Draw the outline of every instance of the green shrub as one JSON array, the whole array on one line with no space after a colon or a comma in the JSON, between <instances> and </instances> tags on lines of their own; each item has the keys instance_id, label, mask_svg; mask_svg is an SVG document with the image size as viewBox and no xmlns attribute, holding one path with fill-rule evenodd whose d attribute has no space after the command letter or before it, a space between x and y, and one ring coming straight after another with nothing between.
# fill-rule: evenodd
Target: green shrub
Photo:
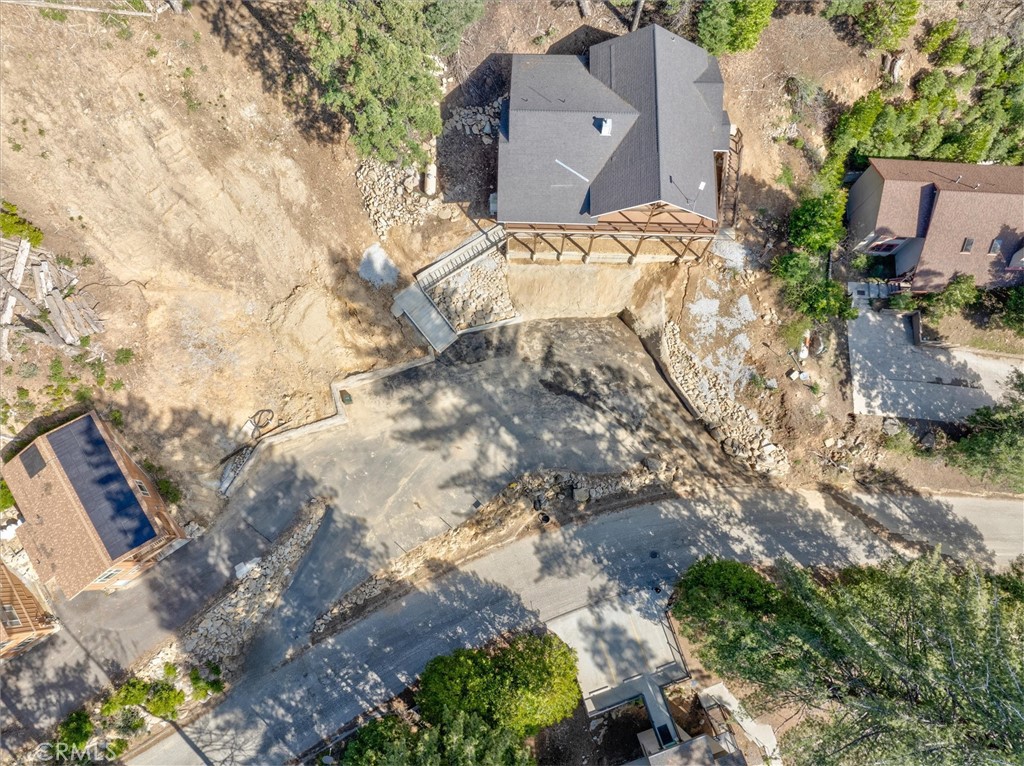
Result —
<instances>
[{"instance_id":1,"label":"green shrub","mask_svg":"<svg viewBox=\"0 0 1024 766\"><path fill-rule=\"evenodd\" d=\"M935 57L936 63L941 66L956 66L961 64L970 47L970 35L966 31L962 31L943 42Z\"/></svg>"},{"instance_id":2,"label":"green shrub","mask_svg":"<svg viewBox=\"0 0 1024 766\"><path fill-rule=\"evenodd\" d=\"M836 190L824 193L820 196L804 198L794 211L790 219L790 241L795 247L802 248L815 253L828 253L846 236L843 220L846 204L846 190Z\"/></svg>"},{"instance_id":3,"label":"green shrub","mask_svg":"<svg viewBox=\"0 0 1024 766\"><path fill-rule=\"evenodd\" d=\"M116 760L127 751L129 744L128 740L121 738L112 740L107 744L106 755L109 760Z\"/></svg>"},{"instance_id":4,"label":"green shrub","mask_svg":"<svg viewBox=\"0 0 1024 766\"><path fill-rule=\"evenodd\" d=\"M124 417L122 411L118 409L112 409L109 414L110 420L112 425L119 430L123 430L124 426Z\"/></svg>"},{"instance_id":5,"label":"green shrub","mask_svg":"<svg viewBox=\"0 0 1024 766\"><path fill-rule=\"evenodd\" d=\"M943 44L948 39L956 32L958 23L956 19L948 19L934 25L923 37L919 48L920 52L930 55L936 52Z\"/></svg>"},{"instance_id":6,"label":"green shrub","mask_svg":"<svg viewBox=\"0 0 1024 766\"><path fill-rule=\"evenodd\" d=\"M125 708L120 713L114 726L115 730L120 734L127 736L131 736L140 731L145 727L145 722L140 712L135 708Z\"/></svg>"},{"instance_id":7,"label":"green shrub","mask_svg":"<svg viewBox=\"0 0 1024 766\"><path fill-rule=\"evenodd\" d=\"M888 301L889 308L899 311L914 311L920 309L920 303L917 297L908 292L904 291L889 296Z\"/></svg>"},{"instance_id":8,"label":"green shrub","mask_svg":"<svg viewBox=\"0 0 1024 766\"><path fill-rule=\"evenodd\" d=\"M530 634L514 638L508 647L490 655L482 650L461 650L431 660L422 674L416 699L425 720L437 724L456 711L479 716L493 725L500 725L520 735L530 735L572 714L580 699L579 687L576 682L576 661L574 652L553 634L538 636Z\"/></svg>"},{"instance_id":9,"label":"green shrub","mask_svg":"<svg viewBox=\"0 0 1024 766\"><path fill-rule=\"evenodd\" d=\"M0 479L0 511L6 510L15 506L15 500L6 482L2 479Z\"/></svg>"},{"instance_id":10,"label":"green shrub","mask_svg":"<svg viewBox=\"0 0 1024 766\"><path fill-rule=\"evenodd\" d=\"M1000 323L1005 327L1012 330L1019 336L1024 337L1024 285L1019 285L1008 290L1001 310L998 315Z\"/></svg>"},{"instance_id":11,"label":"green shrub","mask_svg":"<svg viewBox=\"0 0 1024 766\"><path fill-rule=\"evenodd\" d=\"M185 702L185 695L183 691L177 689L171 684L165 681L156 681L149 685L148 693L143 706L151 715L167 720L173 720L177 718L179 706Z\"/></svg>"},{"instance_id":12,"label":"green shrub","mask_svg":"<svg viewBox=\"0 0 1024 766\"><path fill-rule=\"evenodd\" d=\"M163 668L163 672L164 678L168 680L172 680L176 678L178 674L178 670L174 663L170 662L165 662Z\"/></svg>"},{"instance_id":13,"label":"green shrub","mask_svg":"<svg viewBox=\"0 0 1024 766\"><path fill-rule=\"evenodd\" d=\"M173 504L177 504L181 501L183 494L179 486L171 480L167 478L160 478L155 481L160 494L167 503Z\"/></svg>"},{"instance_id":14,"label":"green shrub","mask_svg":"<svg viewBox=\"0 0 1024 766\"><path fill-rule=\"evenodd\" d=\"M204 677L198 668L193 668L190 672L189 678L192 686L192 699L200 701L204 700L211 694L218 694L223 692L224 686L223 682L218 678L208 679Z\"/></svg>"},{"instance_id":15,"label":"green shrub","mask_svg":"<svg viewBox=\"0 0 1024 766\"><path fill-rule=\"evenodd\" d=\"M151 686L144 681L136 677L130 677L103 702L100 709L101 715L105 717L113 716L126 707L134 705L141 705L145 700Z\"/></svg>"},{"instance_id":16,"label":"green shrub","mask_svg":"<svg viewBox=\"0 0 1024 766\"><path fill-rule=\"evenodd\" d=\"M43 235L41 230L19 215L17 206L5 200L0 199L0 230L4 237L27 239L33 247L37 247L42 243Z\"/></svg>"},{"instance_id":17,"label":"green shrub","mask_svg":"<svg viewBox=\"0 0 1024 766\"><path fill-rule=\"evenodd\" d=\"M120 365L126 365L131 363L134 359L134 351L129 348L119 348L115 351L114 360L115 364Z\"/></svg>"},{"instance_id":18,"label":"green shrub","mask_svg":"<svg viewBox=\"0 0 1024 766\"><path fill-rule=\"evenodd\" d=\"M87 745L94 732L94 725L88 713L84 710L79 710L72 713L58 725L55 742L70 748L82 749Z\"/></svg>"},{"instance_id":19,"label":"green shrub","mask_svg":"<svg viewBox=\"0 0 1024 766\"><path fill-rule=\"evenodd\" d=\"M790 284L798 284L807 280L820 266L818 258L802 250L791 250L779 254L773 261L771 269L774 274Z\"/></svg>"},{"instance_id":20,"label":"green shrub","mask_svg":"<svg viewBox=\"0 0 1024 766\"><path fill-rule=\"evenodd\" d=\"M853 306L845 285L830 279L821 279L802 285L788 286L786 290L786 300L793 308L815 321L824 321L834 317L845 320L855 319L859 314Z\"/></svg>"},{"instance_id":21,"label":"green shrub","mask_svg":"<svg viewBox=\"0 0 1024 766\"><path fill-rule=\"evenodd\" d=\"M698 15L698 40L701 46L714 55L751 50L756 46L763 31L770 21L778 0L708 0L703 5Z\"/></svg>"},{"instance_id":22,"label":"green shrub","mask_svg":"<svg viewBox=\"0 0 1024 766\"><path fill-rule=\"evenodd\" d=\"M774 585L748 565L739 562L704 556L689 567L676 585L672 610L677 619L700 619L712 616L720 605L727 602L736 603L747 611L762 615L774 614L778 601L778 592Z\"/></svg>"},{"instance_id":23,"label":"green shrub","mask_svg":"<svg viewBox=\"0 0 1024 766\"><path fill-rule=\"evenodd\" d=\"M944 290L934 295L928 306L928 312L938 317L953 313L959 312L978 301L981 292L976 288L973 275L957 275L952 278Z\"/></svg>"},{"instance_id":24,"label":"green shrub","mask_svg":"<svg viewBox=\"0 0 1024 766\"><path fill-rule=\"evenodd\" d=\"M484 0L436 0L425 5L423 12L424 20L434 39L440 54L446 56L455 52L458 48L466 28L480 18L484 9Z\"/></svg>"}]
</instances>

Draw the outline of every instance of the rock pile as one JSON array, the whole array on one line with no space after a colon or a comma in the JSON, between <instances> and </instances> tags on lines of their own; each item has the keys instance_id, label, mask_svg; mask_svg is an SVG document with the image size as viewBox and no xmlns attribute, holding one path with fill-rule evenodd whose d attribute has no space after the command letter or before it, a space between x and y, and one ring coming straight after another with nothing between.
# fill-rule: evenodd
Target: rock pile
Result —
<instances>
[{"instance_id":1,"label":"rock pile","mask_svg":"<svg viewBox=\"0 0 1024 766\"><path fill-rule=\"evenodd\" d=\"M507 280L507 262L504 256L497 253L488 253L478 258L469 265L457 271L431 288L431 297L437 307L457 331L475 327L485 324L515 317L518 313L512 301Z\"/></svg>"},{"instance_id":2,"label":"rock pile","mask_svg":"<svg viewBox=\"0 0 1024 766\"><path fill-rule=\"evenodd\" d=\"M501 96L482 106L469 106L453 109L449 118L444 124L443 129L447 132L459 131L466 135L478 135L484 144L491 144L497 137L500 125L501 104L505 97Z\"/></svg>"},{"instance_id":3,"label":"rock pile","mask_svg":"<svg viewBox=\"0 0 1024 766\"><path fill-rule=\"evenodd\" d=\"M420 193L420 173L416 168L384 163L374 159L369 159L362 162L356 172L356 179L361 191L364 206L369 214L372 226L382 242L386 240L387 231L394 226L404 224L416 225L424 221L428 215L439 212L443 206L439 198L430 198Z\"/></svg>"},{"instance_id":4,"label":"rock pile","mask_svg":"<svg viewBox=\"0 0 1024 766\"><path fill-rule=\"evenodd\" d=\"M725 452L745 462L756 471L772 476L780 476L788 473L790 466L788 456L781 446L772 442L772 433L761 424L757 415L735 401L729 383L715 372L705 367L681 340L679 328L674 322L668 322L664 329L661 346L661 355L676 386Z\"/></svg>"},{"instance_id":5,"label":"rock pile","mask_svg":"<svg viewBox=\"0 0 1024 766\"><path fill-rule=\"evenodd\" d=\"M208 661L220 664L227 670L236 669L245 647L254 635L265 615L271 610L281 594L290 582L292 573L319 527L326 509L326 502L317 499L305 507L291 530L240 579L232 590L211 606L170 646L165 648L157 657L175 657L187 655L191 663L197 665ZM146 668L152 672L162 669L164 659L155 667L155 657Z\"/></svg>"}]
</instances>

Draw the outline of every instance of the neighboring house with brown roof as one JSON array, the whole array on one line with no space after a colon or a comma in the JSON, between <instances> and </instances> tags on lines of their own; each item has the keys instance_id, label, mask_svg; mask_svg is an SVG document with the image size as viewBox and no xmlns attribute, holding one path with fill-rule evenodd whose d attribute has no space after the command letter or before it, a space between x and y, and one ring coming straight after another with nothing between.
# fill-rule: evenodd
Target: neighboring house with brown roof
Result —
<instances>
[{"instance_id":1,"label":"neighboring house with brown roof","mask_svg":"<svg viewBox=\"0 0 1024 766\"><path fill-rule=\"evenodd\" d=\"M4 565L0 562L0 607L3 611L0 615L0 659L6 659L20 654L28 649L41 639L59 630L59 624L46 610L41 603L21 580Z\"/></svg>"},{"instance_id":2,"label":"neighboring house with brown roof","mask_svg":"<svg viewBox=\"0 0 1024 766\"><path fill-rule=\"evenodd\" d=\"M1024 284L1024 167L872 158L869 167L850 189L847 211L850 236L856 251L893 259L893 277L917 292L940 291L955 274L974 275L976 285L984 289Z\"/></svg>"},{"instance_id":3,"label":"neighboring house with brown roof","mask_svg":"<svg viewBox=\"0 0 1024 766\"><path fill-rule=\"evenodd\" d=\"M152 479L140 469L117 442L112 430L92 411L40 437L4 466L4 476L25 521L16 532L44 587L58 587L69 600L82 591L123 587L187 537L170 515Z\"/></svg>"}]
</instances>

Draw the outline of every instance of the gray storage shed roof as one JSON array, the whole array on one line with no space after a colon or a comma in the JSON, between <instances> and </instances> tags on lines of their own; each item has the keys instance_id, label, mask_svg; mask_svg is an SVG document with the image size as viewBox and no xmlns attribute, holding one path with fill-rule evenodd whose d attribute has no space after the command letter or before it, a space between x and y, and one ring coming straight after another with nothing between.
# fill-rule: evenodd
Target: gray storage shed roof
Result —
<instances>
[{"instance_id":1,"label":"gray storage shed roof","mask_svg":"<svg viewBox=\"0 0 1024 766\"><path fill-rule=\"evenodd\" d=\"M712 219L718 218L714 152L729 149L730 123L722 107L724 87L717 60L695 45L655 25L591 47L588 67L580 57L551 55L513 55L510 96L499 139L498 220L508 222L575 224L592 224L599 215L660 201Z\"/></svg>"}]
</instances>

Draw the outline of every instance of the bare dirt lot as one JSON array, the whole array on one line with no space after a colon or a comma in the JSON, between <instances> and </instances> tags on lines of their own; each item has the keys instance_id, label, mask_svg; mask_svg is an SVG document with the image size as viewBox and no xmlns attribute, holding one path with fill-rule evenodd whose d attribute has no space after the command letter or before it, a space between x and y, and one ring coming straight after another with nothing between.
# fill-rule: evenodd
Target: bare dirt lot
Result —
<instances>
[{"instance_id":1,"label":"bare dirt lot","mask_svg":"<svg viewBox=\"0 0 1024 766\"><path fill-rule=\"evenodd\" d=\"M354 178L358 160L345 139L344 122L320 111L305 78L305 61L291 34L301 2L199 4L184 15L162 14L157 22L113 22L91 14L69 13L64 21L45 19L36 9L4 6L1 28L3 117L0 121L0 192L46 233L45 247L92 263L78 270L106 323L107 332L96 340L102 350L132 348L136 361L116 371L125 388L100 393L98 407L122 409L129 441L176 474L190 495L216 483L219 461L237 445L238 429L257 408L274 409L276 423L301 423L329 412L328 382L341 373L383 366L424 352L419 336L390 315L393 287L375 288L357 276L362 253L376 241ZM878 59L843 40L811 3L792 3L772 21L756 51L722 58L727 110L745 136L737 237L766 263L800 185L809 181L825 127L840 105L849 103L878 83ZM627 32L629 19L604 3L583 24L575 3L519 0L492 4L447 67L444 117L462 106L483 104L504 93L503 52L576 52L602 37ZM849 400L840 382L845 376L839 336L814 371L823 391L796 384L772 395L756 388L740 392L794 447L805 444L808 433L850 435ZM444 198L480 215L495 181L496 143L447 132L438 142ZM384 248L400 270L399 284L474 228L471 220L430 220L419 226L392 229ZM685 306L719 270L710 262L655 282L644 272L645 291L665 302L665 315L686 329L702 319ZM779 378L788 368L773 321L745 331L750 345L744 364L767 378ZM788 321L773 283L759 270L745 289L758 316L773 309ZM798 482L820 479L821 457L796 455ZM21 362L45 371L48 358L32 349ZM214 508L205 501L186 503L189 515Z\"/></svg>"},{"instance_id":2,"label":"bare dirt lot","mask_svg":"<svg viewBox=\"0 0 1024 766\"><path fill-rule=\"evenodd\" d=\"M96 262L79 271L105 321L104 348L133 348L137 361L124 372L125 389L104 397L125 410L127 432L172 468L193 474L208 471L232 448L235 432L256 409L272 408L281 420L299 422L323 415L328 406L327 383L340 372L374 367L411 353L419 339L389 315L391 289L376 290L356 276L362 251L375 241L353 179L356 161L337 125L335 135L316 135L266 84L245 55L245 35L260 23L241 6L211 22L198 8L180 17L164 13L157 22L104 23L93 14L71 14L62 22L43 18L37 10L4 6L0 37L3 48L2 194L46 232L45 246L60 253L87 254ZM392 237L387 251L405 275L432 257L431 227L420 233ZM126 406L134 400L145 403L145 428Z\"/></svg>"}]
</instances>

